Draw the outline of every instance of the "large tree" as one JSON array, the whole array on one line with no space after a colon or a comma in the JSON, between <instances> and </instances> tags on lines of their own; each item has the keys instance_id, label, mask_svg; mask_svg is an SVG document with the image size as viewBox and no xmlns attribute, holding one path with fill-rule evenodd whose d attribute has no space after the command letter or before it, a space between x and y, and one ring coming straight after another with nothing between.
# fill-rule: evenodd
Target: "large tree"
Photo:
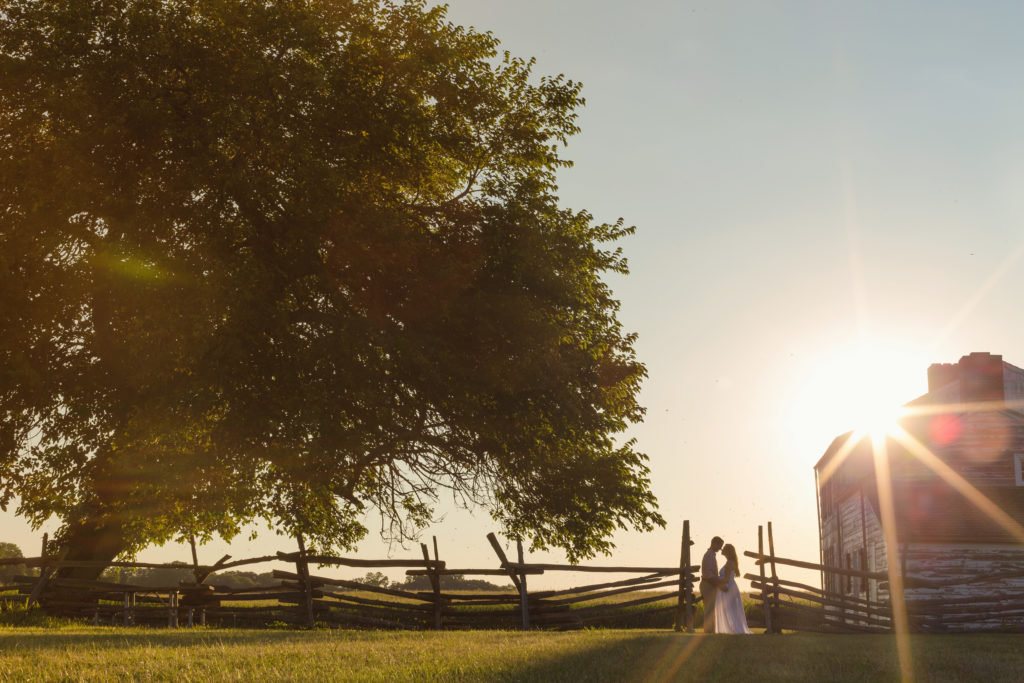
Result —
<instances>
[{"instance_id":1,"label":"large tree","mask_svg":"<svg viewBox=\"0 0 1024 683\"><path fill-rule=\"evenodd\" d=\"M379 510L384 530L402 538L429 520L439 496L486 506L508 534L529 537L536 548L561 547L574 559L607 550L614 529L661 525L643 456L621 433L644 414L635 397L644 374L602 275L627 270L619 250L608 245L632 230L560 207L555 194L560 147L575 131L581 88L569 79L532 76L531 63L497 53L496 38L448 23L443 8L368 0L92 0L88 2L5 0L0 6L0 501L38 525L53 514L64 521L57 540L74 558L107 559L185 535L229 537L260 518L286 533L302 532L318 550L346 549L365 534L366 512Z\"/></svg>"}]
</instances>

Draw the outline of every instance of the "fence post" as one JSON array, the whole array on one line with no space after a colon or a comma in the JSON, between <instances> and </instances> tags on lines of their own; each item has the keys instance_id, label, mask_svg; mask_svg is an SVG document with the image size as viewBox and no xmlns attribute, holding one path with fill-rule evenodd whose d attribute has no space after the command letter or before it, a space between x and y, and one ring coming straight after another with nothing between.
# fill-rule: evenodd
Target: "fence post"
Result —
<instances>
[{"instance_id":1,"label":"fence post","mask_svg":"<svg viewBox=\"0 0 1024 683\"><path fill-rule=\"evenodd\" d=\"M168 628L178 628L177 591L170 591L168 595Z\"/></svg>"},{"instance_id":2,"label":"fence post","mask_svg":"<svg viewBox=\"0 0 1024 683\"><path fill-rule=\"evenodd\" d=\"M520 580L520 575L517 575L514 570L508 567L508 560L503 550L494 533L492 532L487 534L487 538L501 563L501 567L507 571L514 586L520 594L521 604L526 604L526 597L525 589ZM524 616L528 618L528 614L524 612ZM525 579L525 573L521 576Z\"/></svg>"},{"instance_id":3,"label":"fence post","mask_svg":"<svg viewBox=\"0 0 1024 683\"><path fill-rule=\"evenodd\" d=\"M48 533L44 533L42 540L42 549L41 558L43 562L40 568L40 575L39 580L34 587L26 601L26 612L31 611L33 603L38 603L39 596L45 588L49 578L50 568L46 563L47 557Z\"/></svg>"},{"instance_id":4,"label":"fence post","mask_svg":"<svg viewBox=\"0 0 1024 683\"><path fill-rule=\"evenodd\" d=\"M440 577L436 567L425 564L431 584L433 592L434 620L434 630L440 630L442 626L441 611ZM430 555L426 544L420 543L424 561L429 564ZM437 555L436 535L434 538L435 556Z\"/></svg>"},{"instance_id":5,"label":"fence post","mask_svg":"<svg viewBox=\"0 0 1024 683\"><path fill-rule=\"evenodd\" d=\"M312 587L306 555L306 551L302 534L298 533L296 536L299 548L299 555L296 561L297 572L304 585L305 595L306 621L308 627L313 628L314 622Z\"/></svg>"},{"instance_id":6,"label":"fence post","mask_svg":"<svg viewBox=\"0 0 1024 683\"><path fill-rule=\"evenodd\" d=\"M434 575L437 579L437 589L435 593L435 628L440 631L443 627L442 614L444 599L441 595L439 566L434 566ZM434 553L434 558L435 562L439 562L439 554L436 534L432 538Z\"/></svg>"},{"instance_id":7,"label":"fence post","mask_svg":"<svg viewBox=\"0 0 1024 683\"><path fill-rule=\"evenodd\" d=\"M768 520L767 525L767 529L769 548L769 554L771 558L771 572L773 585L772 598L772 607L777 609L780 605L779 582L776 566L773 537L772 522ZM777 625L773 624L774 628L774 632L781 632Z\"/></svg>"},{"instance_id":8,"label":"fence post","mask_svg":"<svg viewBox=\"0 0 1024 683\"><path fill-rule=\"evenodd\" d=\"M522 617L523 630L530 630L529 606L528 602L527 581L525 573L520 573L520 580L521 587L520 592L520 598ZM521 539L517 538L517 548L518 562L520 565L525 564L523 545Z\"/></svg>"},{"instance_id":9,"label":"fence post","mask_svg":"<svg viewBox=\"0 0 1024 683\"><path fill-rule=\"evenodd\" d=\"M123 625L126 627L130 625L130 593L126 591L124 594L123 603Z\"/></svg>"},{"instance_id":10,"label":"fence post","mask_svg":"<svg viewBox=\"0 0 1024 683\"><path fill-rule=\"evenodd\" d=\"M763 528L760 524L758 527L758 547L761 588L761 598L765 619L766 633L771 633L773 630L770 600L767 589L765 567Z\"/></svg>"},{"instance_id":11,"label":"fence post","mask_svg":"<svg viewBox=\"0 0 1024 683\"><path fill-rule=\"evenodd\" d=\"M689 520L684 520L681 544L680 567L678 597L675 624L675 631L681 631L685 629L688 633L693 631L693 625L692 586L689 568L690 564L690 546L694 544L690 537Z\"/></svg>"}]
</instances>

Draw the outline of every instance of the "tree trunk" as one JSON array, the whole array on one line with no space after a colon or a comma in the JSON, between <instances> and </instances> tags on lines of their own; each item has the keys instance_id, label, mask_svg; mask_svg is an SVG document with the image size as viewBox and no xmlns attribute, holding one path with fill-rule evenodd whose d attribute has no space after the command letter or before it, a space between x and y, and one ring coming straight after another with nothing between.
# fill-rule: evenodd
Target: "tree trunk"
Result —
<instances>
[{"instance_id":1,"label":"tree trunk","mask_svg":"<svg viewBox=\"0 0 1024 683\"><path fill-rule=\"evenodd\" d=\"M94 462L89 484L93 494L87 502L81 506L79 514L68 518L66 531L61 534L59 552L66 552L65 561L94 561L110 563L128 546L123 532L126 515L124 503L138 487L138 482L123 464L131 455L110 450L97 456ZM73 567L63 568L56 574L57 578L96 580L107 566L92 567Z\"/></svg>"},{"instance_id":2,"label":"tree trunk","mask_svg":"<svg viewBox=\"0 0 1024 683\"><path fill-rule=\"evenodd\" d=\"M66 561L93 561L110 562L122 552L126 546L123 536L121 525L108 518L87 519L75 524L63 538L62 549L67 549ZM59 578L97 579L106 567L99 566L95 567L64 567L55 575Z\"/></svg>"},{"instance_id":3,"label":"tree trunk","mask_svg":"<svg viewBox=\"0 0 1024 683\"><path fill-rule=\"evenodd\" d=\"M121 525L110 518L101 518L84 519L70 527L67 533L63 534L59 552L67 551L63 561L94 561L108 563L114 560L124 549L126 545L123 536ZM66 588L49 589L39 602L50 615L62 615L60 603L66 601L82 603L83 602L96 602L95 591L78 591ZM96 580L107 566L93 567L63 567L53 574L55 578L66 578Z\"/></svg>"}]
</instances>

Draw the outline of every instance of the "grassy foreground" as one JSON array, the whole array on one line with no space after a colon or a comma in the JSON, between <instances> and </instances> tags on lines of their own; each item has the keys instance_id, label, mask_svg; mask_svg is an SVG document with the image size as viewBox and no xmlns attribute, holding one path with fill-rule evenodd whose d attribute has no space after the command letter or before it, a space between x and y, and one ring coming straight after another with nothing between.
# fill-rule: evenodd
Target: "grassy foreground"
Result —
<instances>
[{"instance_id":1,"label":"grassy foreground","mask_svg":"<svg viewBox=\"0 0 1024 683\"><path fill-rule=\"evenodd\" d=\"M409 632L257 630L176 630L71 626L57 629L29 628L0 628L0 681L81 680L272 681L290 680L523 681L883 681L900 679L895 644L892 637L803 635L707 636L658 631L597 630L559 633L495 631L455 632ZM911 643L916 677L921 681L1018 680L1024 665L1024 637L1013 635L913 636Z\"/></svg>"}]
</instances>

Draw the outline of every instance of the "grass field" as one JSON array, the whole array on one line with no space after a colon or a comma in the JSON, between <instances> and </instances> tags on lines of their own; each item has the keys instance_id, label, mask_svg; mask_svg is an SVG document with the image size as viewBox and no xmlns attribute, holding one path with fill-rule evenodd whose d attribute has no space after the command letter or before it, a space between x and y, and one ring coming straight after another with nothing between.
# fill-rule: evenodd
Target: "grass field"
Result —
<instances>
[{"instance_id":1,"label":"grass field","mask_svg":"<svg viewBox=\"0 0 1024 683\"><path fill-rule=\"evenodd\" d=\"M558 633L498 631L450 632L408 632L199 629L162 629L67 626L58 628L0 627L0 681L152 680L161 681L403 680L408 681L884 681L899 680L896 648L891 636L778 635L774 636L711 636L679 634L668 631L596 630ZM1017 681L1024 670L1024 637L1013 635L954 636L914 636L910 642L918 681Z\"/></svg>"}]
</instances>

